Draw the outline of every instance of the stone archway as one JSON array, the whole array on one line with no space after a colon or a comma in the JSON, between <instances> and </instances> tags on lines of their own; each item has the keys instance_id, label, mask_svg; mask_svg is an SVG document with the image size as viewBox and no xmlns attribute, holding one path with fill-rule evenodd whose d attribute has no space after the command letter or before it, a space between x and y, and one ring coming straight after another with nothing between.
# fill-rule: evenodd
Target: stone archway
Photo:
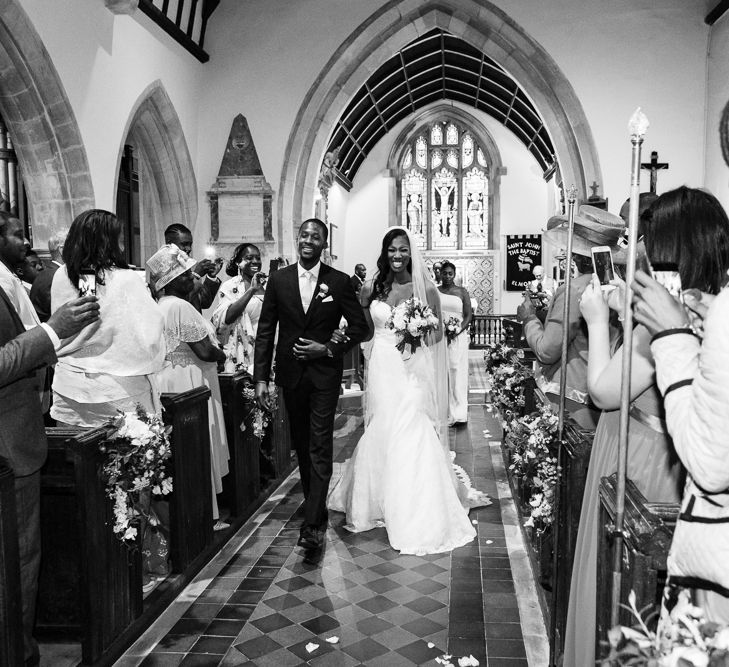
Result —
<instances>
[{"instance_id":1,"label":"stone archway","mask_svg":"<svg viewBox=\"0 0 729 667\"><path fill-rule=\"evenodd\" d=\"M586 197L586 185L594 179L601 183L598 155L584 111L570 83L546 51L504 12L485 0L391 0L371 16L345 40L322 70L302 103L288 139L278 201L278 239L283 253L292 250L292 238L284 231L289 224L295 226L313 210L319 168L332 129L353 94L381 64L410 42L435 28L450 32L487 54L507 70L531 98L547 125L555 146L564 182L576 185L580 198Z\"/></svg>"},{"instance_id":2,"label":"stone archway","mask_svg":"<svg viewBox=\"0 0 729 667\"><path fill-rule=\"evenodd\" d=\"M75 116L57 72L40 38L27 15L16 0L0 0L0 111L10 131L29 198L35 245L43 250L49 237L56 229L69 226L76 215L94 205L93 187L86 153Z\"/></svg>"},{"instance_id":3,"label":"stone archway","mask_svg":"<svg viewBox=\"0 0 729 667\"><path fill-rule=\"evenodd\" d=\"M139 97L131 112L125 129L117 163L120 164L125 144L133 144L139 163L140 185L140 218L142 225L142 245L144 258L149 257L163 241L164 228L175 222L183 224L194 231L198 211L197 184L190 153L178 115L161 81L157 79L147 87ZM118 169L114 175L118 180Z\"/></svg>"}]
</instances>

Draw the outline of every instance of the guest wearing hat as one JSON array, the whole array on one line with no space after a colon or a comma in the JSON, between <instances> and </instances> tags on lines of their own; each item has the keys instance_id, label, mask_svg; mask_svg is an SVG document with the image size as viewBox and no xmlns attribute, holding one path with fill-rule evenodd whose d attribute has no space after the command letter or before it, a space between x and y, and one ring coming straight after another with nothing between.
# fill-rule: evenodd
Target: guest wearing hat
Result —
<instances>
[{"instance_id":1,"label":"guest wearing hat","mask_svg":"<svg viewBox=\"0 0 729 667\"><path fill-rule=\"evenodd\" d=\"M195 261L173 243L161 247L147 262L154 290L159 296L159 306L164 319L164 337L167 349L165 358L166 364L157 377L161 392L182 392L201 386L207 386L211 392L208 408L208 418L210 435L213 518L215 522L214 530L223 530L230 525L220 520L216 494L222 492L222 479L228 472L229 453L216 364L225 360L225 353L218 347L215 329L196 309L189 301L195 285L192 273Z\"/></svg>"},{"instance_id":2,"label":"guest wearing hat","mask_svg":"<svg viewBox=\"0 0 729 667\"><path fill-rule=\"evenodd\" d=\"M592 270L591 251L592 246L606 245L617 249L617 241L624 231L624 223L620 218L603 210L583 204L574 218L573 261L578 275L571 280L566 377L566 408L573 419L582 427L589 430L595 429L600 412L592 403L589 397L587 383L587 356L588 352L587 330L579 310L579 298L590 283ZM523 323L524 336L541 365L537 378L537 383L553 405L557 407L560 388L560 377L565 289L563 284L556 290L543 324L539 319L531 299L526 297L517 310L517 319ZM550 243L560 248L567 248L568 222L566 216L555 216L549 219L544 238Z\"/></svg>"}]
</instances>

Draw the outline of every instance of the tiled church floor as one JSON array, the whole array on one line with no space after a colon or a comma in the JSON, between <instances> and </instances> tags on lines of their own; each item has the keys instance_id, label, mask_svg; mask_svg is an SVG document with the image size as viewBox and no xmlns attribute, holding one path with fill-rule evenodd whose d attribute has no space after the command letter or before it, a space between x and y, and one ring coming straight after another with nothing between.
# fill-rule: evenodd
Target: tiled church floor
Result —
<instances>
[{"instance_id":1,"label":"tiled church floor","mask_svg":"<svg viewBox=\"0 0 729 667\"><path fill-rule=\"evenodd\" d=\"M498 425L483 408L482 374L474 367L468 427L451 431L451 446L475 486L492 496L493 505L470 512L479 535L473 543L448 553L421 557L400 555L388 546L385 528L354 535L342 528L343 514L331 514L325 548L317 562L304 560L302 550L296 546L302 493L297 474L293 474L135 645L115 664L120 665L331 665L335 666L439 664L434 661L447 653L455 666L458 657L472 655L483 665L509 667L544 664L544 633L530 575L524 568L523 549L504 481L498 446L488 442L500 433ZM336 460L348 458L362 431L360 409L348 408L337 418Z\"/></svg>"}]
</instances>

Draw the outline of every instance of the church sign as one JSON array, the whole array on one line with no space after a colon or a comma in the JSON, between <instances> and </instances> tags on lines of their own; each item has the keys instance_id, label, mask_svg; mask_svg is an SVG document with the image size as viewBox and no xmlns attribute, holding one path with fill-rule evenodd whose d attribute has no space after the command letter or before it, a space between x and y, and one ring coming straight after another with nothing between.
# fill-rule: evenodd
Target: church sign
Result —
<instances>
[{"instance_id":1,"label":"church sign","mask_svg":"<svg viewBox=\"0 0 729 667\"><path fill-rule=\"evenodd\" d=\"M532 273L534 266L542 264L542 248L541 235L506 235L506 291L523 291L533 279Z\"/></svg>"}]
</instances>

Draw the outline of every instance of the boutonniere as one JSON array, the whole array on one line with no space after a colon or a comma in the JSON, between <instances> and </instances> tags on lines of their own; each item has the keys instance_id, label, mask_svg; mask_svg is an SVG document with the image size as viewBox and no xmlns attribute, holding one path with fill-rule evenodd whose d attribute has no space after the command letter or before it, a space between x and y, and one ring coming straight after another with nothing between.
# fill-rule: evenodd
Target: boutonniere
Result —
<instances>
[{"instance_id":1,"label":"boutonniere","mask_svg":"<svg viewBox=\"0 0 729 667\"><path fill-rule=\"evenodd\" d=\"M322 299L327 296L327 295L329 291L329 287L325 283L321 283L319 287L319 291L317 295L317 298Z\"/></svg>"}]
</instances>

